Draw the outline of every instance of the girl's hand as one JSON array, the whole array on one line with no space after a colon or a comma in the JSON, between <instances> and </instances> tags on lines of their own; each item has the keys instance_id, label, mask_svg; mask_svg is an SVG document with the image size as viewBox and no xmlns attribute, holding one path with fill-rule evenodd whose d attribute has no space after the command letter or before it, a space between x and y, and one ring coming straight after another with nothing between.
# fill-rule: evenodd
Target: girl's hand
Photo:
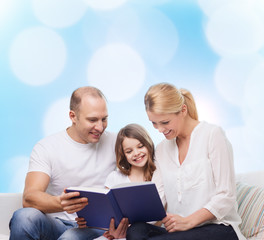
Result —
<instances>
[{"instance_id":1,"label":"girl's hand","mask_svg":"<svg viewBox=\"0 0 264 240\"><path fill-rule=\"evenodd\" d=\"M117 239L124 238L126 237L126 233L129 223L127 218L123 218L119 224L117 228L115 228L114 222L114 218L113 220L112 218L109 226L109 231L105 232L104 235L106 238L111 240L113 239Z\"/></svg>"},{"instance_id":2,"label":"girl's hand","mask_svg":"<svg viewBox=\"0 0 264 240\"><path fill-rule=\"evenodd\" d=\"M87 226L86 227L86 222L84 218L80 218L76 217L75 219L77 222L79 228L86 228Z\"/></svg>"},{"instance_id":3,"label":"girl's hand","mask_svg":"<svg viewBox=\"0 0 264 240\"><path fill-rule=\"evenodd\" d=\"M162 220L162 224L163 223L165 227L168 232L183 231L184 231L188 230L192 228L191 224L188 222L187 218L179 216L179 215L170 214L168 213L166 217Z\"/></svg>"}]
</instances>

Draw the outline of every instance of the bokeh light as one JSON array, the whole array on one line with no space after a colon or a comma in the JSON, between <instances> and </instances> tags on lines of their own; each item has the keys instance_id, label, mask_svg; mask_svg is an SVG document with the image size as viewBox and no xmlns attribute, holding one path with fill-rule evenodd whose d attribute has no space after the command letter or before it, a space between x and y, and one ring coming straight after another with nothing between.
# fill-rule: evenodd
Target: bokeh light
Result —
<instances>
[{"instance_id":1,"label":"bokeh light","mask_svg":"<svg viewBox=\"0 0 264 240\"><path fill-rule=\"evenodd\" d=\"M34 27L22 31L14 40L11 46L10 53L10 63L13 70L16 76L23 82L30 85L41 85L49 83L54 80L59 76L64 67L66 60L66 47L62 38L55 32L47 28L41 27Z\"/></svg>"}]
</instances>

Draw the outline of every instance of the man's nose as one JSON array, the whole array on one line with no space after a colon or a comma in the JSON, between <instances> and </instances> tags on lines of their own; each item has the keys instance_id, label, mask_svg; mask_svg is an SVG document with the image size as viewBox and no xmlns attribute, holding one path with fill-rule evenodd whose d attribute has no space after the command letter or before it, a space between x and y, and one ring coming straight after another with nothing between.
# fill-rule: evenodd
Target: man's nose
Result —
<instances>
[{"instance_id":1,"label":"man's nose","mask_svg":"<svg viewBox=\"0 0 264 240\"><path fill-rule=\"evenodd\" d=\"M102 132L104 128L103 123L102 121L99 121L97 122L95 127L97 131Z\"/></svg>"}]
</instances>

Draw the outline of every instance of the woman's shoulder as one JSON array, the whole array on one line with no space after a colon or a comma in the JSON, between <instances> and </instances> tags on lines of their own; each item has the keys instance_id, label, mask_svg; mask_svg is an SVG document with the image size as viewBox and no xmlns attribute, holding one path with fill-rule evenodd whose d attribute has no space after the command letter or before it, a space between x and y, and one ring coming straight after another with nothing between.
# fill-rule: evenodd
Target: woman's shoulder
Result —
<instances>
[{"instance_id":1,"label":"woman's shoulder","mask_svg":"<svg viewBox=\"0 0 264 240\"><path fill-rule=\"evenodd\" d=\"M205 122L207 121L201 121L199 125L198 124L198 129L196 130L200 131L199 130L201 131L213 133L214 132L223 132L223 128L220 126L216 124Z\"/></svg>"}]
</instances>

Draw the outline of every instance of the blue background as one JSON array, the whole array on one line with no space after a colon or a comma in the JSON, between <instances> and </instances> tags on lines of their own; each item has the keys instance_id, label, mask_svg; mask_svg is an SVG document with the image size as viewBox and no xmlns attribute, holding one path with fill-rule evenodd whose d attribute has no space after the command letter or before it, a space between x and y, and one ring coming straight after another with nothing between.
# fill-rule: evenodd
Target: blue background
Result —
<instances>
[{"instance_id":1,"label":"blue background","mask_svg":"<svg viewBox=\"0 0 264 240\"><path fill-rule=\"evenodd\" d=\"M153 84L160 82L170 82L181 88L187 88L192 92L196 100L200 120L205 120L222 126L233 146L234 152L235 169L237 173L263 169L264 141L263 113L264 67L264 2L260 0L251 1L171 0L42 0L1 0L0 5L0 80L1 128L0 141L0 192L22 192L30 154L35 143L42 138L69 126L68 111L69 98L73 90L81 86L92 85L100 88L105 94L108 100L109 119L108 130L117 132L120 128L129 123L135 122L143 125L149 132L156 144L164 138L150 124L144 110L143 98L146 91Z\"/></svg>"}]
</instances>

